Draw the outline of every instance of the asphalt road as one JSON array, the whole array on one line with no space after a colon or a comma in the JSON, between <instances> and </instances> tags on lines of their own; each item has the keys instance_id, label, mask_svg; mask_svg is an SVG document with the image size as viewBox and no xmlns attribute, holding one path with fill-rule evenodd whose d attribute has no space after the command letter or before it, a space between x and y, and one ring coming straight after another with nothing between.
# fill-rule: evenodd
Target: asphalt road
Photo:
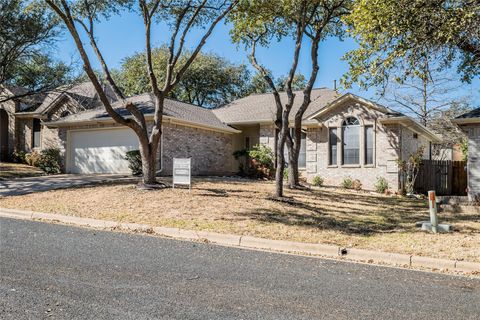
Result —
<instances>
[{"instance_id":1,"label":"asphalt road","mask_svg":"<svg viewBox=\"0 0 480 320\"><path fill-rule=\"evenodd\" d=\"M0 319L271 319L480 319L480 280L436 274L256 251L251 251L205 244L171 240L148 236L98 231L58 225L0 218Z\"/></svg>"}]
</instances>

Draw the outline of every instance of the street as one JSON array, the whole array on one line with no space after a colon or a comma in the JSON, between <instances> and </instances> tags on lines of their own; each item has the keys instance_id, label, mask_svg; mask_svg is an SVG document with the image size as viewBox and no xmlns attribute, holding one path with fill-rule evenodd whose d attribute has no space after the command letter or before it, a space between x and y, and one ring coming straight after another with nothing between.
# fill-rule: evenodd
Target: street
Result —
<instances>
[{"instance_id":1,"label":"street","mask_svg":"<svg viewBox=\"0 0 480 320\"><path fill-rule=\"evenodd\" d=\"M92 230L60 225L0 218L0 319L276 319L478 319L480 312L480 280L445 275L298 256L237 249L206 244L165 239L151 236Z\"/></svg>"}]
</instances>

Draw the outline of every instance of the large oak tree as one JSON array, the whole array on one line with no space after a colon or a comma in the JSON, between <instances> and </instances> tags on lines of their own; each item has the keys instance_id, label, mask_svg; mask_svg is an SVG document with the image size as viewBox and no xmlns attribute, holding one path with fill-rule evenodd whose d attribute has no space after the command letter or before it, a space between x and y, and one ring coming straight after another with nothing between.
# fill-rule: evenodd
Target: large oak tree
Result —
<instances>
[{"instance_id":1,"label":"large oak tree","mask_svg":"<svg viewBox=\"0 0 480 320\"><path fill-rule=\"evenodd\" d=\"M15 98L26 96L51 90L71 80L71 68L64 63L54 60L52 52L58 35L60 31L53 15L43 7L34 5L31 1L21 0L0 0L0 86L7 86L21 87L24 89L14 96L2 94L0 89L0 102Z\"/></svg>"},{"instance_id":2,"label":"large oak tree","mask_svg":"<svg viewBox=\"0 0 480 320\"><path fill-rule=\"evenodd\" d=\"M139 140L142 161L143 183L144 187L152 187L157 184L156 177L157 158L162 131L162 120L165 100L178 84L192 64L217 25L231 10L236 4L237 0L140 0L136 1L80 0L76 1L58 0L44 0L65 25L72 37L83 63L85 72L92 83L105 109L115 122L130 128L135 132ZM150 90L154 97L155 109L153 123L147 123L144 114L132 103L127 100L124 94L113 78L107 63L103 56L95 35L95 23L99 20L119 11L122 7L132 7L142 17L144 25L146 72L149 76ZM163 79L158 79L153 65L152 46L152 34L156 23L163 23L169 28L168 55L168 60L164 70L165 74ZM94 71L90 57L80 35L81 30L86 34L97 59L100 63L104 77L111 86L122 105L132 116L124 117L113 107L104 90L99 78ZM190 52L186 59L180 60L186 49L186 39L193 29L201 32L200 39Z\"/></svg>"},{"instance_id":3,"label":"large oak tree","mask_svg":"<svg viewBox=\"0 0 480 320\"><path fill-rule=\"evenodd\" d=\"M264 78L274 97L276 105L275 126L276 130L275 143L276 165L276 197L283 197L283 173L285 166L284 152L286 143L289 151L289 184L292 188L299 185L298 159L300 154L302 118L311 101L311 93L320 68L318 62L318 51L320 42L328 36L341 36L343 32L341 17L349 12L350 0L286 0L278 1L254 0L252 1L242 1L230 17L234 24L232 35L233 40L238 43L243 43L250 51L250 60L252 64ZM256 51L258 46L267 46L272 41L279 40L285 38L293 38L294 46L289 70L286 80L281 82L287 96L284 100L279 93L280 87L275 82L271 74L263 64L258 61ZM300 107L294 116L294 136L290 136L290 113L296 97L293 88L293 82L296 74L302 47L307 40L310 45L309 55L310 57L311 71L307 78Z\"/></svg>"},{"instance_id":4,"label":"large oak tree","mask_svg":"<svg viewBox=\"0 0 480 320\"><path fill-rule=\"evenodd\" d=\"M350 25L350 33L358 42L359 48L348 53L345 58L350 63L350 70L343 81L349 86L353 81L364 87L375 85L385 85L392 77L402 80L422 71L425 59L434 55L441 60L444 68L455 66L462 77L463 81L469 82L480 74L480 2L469 0L357 0L351 13L345 21Z\"/></svg>"},{"instance_id":5,"label":"large oak tree","mask_svg":"<svg viewBox=\"0 0 480 320\"><path fill-rule=\"evenodd\" d=\"M171 97L178 100L205 107L216 107L225 104L243 96L248 93L249 89L250 73L244 64L237 65L224 58L213 53L206 53L200 52L195 60L171 93ZM148 74L145 72L146 68L145 53L141 52L128 57L124 59L121 68L115 72L114 76L126 94L130 96L150 91L150 83ZM164 71L167 64L169 55L168 48L164 46L152 49L152 57L154 70L155 74L160 81L164 80ZM179 60L184 62L191 54L188 50L182 54Z\"/></svg>"}]
</instances>

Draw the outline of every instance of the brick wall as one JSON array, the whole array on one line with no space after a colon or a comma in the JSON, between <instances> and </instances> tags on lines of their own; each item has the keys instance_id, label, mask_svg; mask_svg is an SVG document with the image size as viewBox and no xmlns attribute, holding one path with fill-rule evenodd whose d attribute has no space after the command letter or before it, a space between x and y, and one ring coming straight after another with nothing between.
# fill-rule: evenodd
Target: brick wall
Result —
<instances>
[{"instance_id":1,"label":"brick wall","mask_svg":"<svg viewBox=\"0 0 480 320\"><path fill-rule=\"evenodd\" d=\"M233 135L231 134L218 132L173 124L165 124L163 128L164 135L163 140L163 166L162 175L172 175L173 157L184 158L192 157L192 173L195 175L230 175L238 171L238 166L233 156Z\"/></svg>"},{"instance_id":2,"label":"brick wall","mask_svg":"<svg viewBox=\"0 0 480 320\"><path fill-rule=\"evenodd\" d=\"M195 175L230 175L237 172L238 167L233 157L233 135L214 131L168 123L163 124L163 168L161 175L172 175L173 158L192 157L192 173ZM67 134L68 130L82 129L96 129L108 127L122 127L117 124L94 124L96 125L73 126L56 129L54 128L47 128L43 133L42 140L45 146L52 146L56 145L62 152L64 159L67 146Z\"/></svg>"}]
</instances>

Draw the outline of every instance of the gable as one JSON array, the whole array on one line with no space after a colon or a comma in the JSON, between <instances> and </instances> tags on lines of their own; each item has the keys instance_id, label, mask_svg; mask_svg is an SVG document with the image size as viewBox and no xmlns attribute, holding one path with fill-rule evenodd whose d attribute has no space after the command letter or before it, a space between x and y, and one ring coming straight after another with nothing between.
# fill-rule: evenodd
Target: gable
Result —
<instances>
[{"instance_id":1,"label":"gable","mask_svg":"<svg viewBox=\"0 0 480 320\"><path fill-rule=\"evenodd\" d=\"M354 99L347 99L338 103L319 112L311 118L319 122L328 127L338 127L342 125L343 120L349 117L354 117L358 119L361 125L370 124L374 123L378 119L385 116L385 113L377 109L371 107Z\"/></svg>"}]
</instances>

